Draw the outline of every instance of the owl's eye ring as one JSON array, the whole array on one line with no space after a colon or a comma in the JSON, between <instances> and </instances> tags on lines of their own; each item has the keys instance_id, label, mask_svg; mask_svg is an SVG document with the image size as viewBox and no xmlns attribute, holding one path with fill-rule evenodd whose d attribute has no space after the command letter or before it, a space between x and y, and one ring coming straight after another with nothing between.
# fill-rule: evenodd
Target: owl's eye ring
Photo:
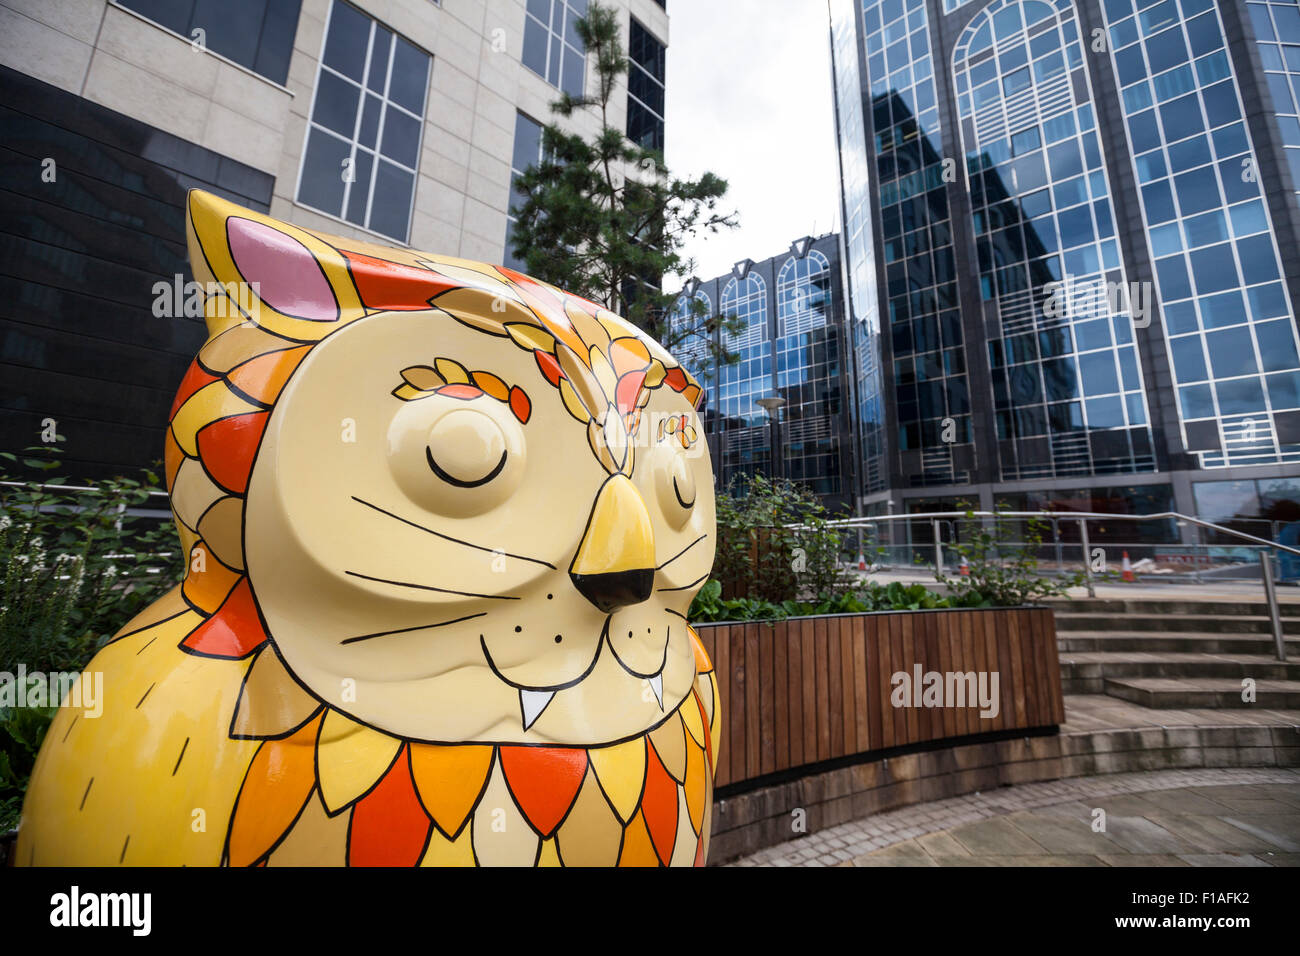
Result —
<instances>
[{"instance_id":1,"label":"owl's eye ring","mask_svg":"<svg viewBox=\"0 0 1300 956\"><path fill-rule=\"evenodd\" d=\"M688 510L692 508L695 503L696 498L694 497L688 502L683 499L679 490L676 476L673 476L671 480L672 488L674 495L679 503L683 508Z\"/></svg>"},{"instance_id":2,"label":"owl's eye ring","mask_svg":"<svg viewBox=\"0 0 1300 956\"><path fill-rule=\"evenodd\" d=\"M497 477L504 469L509 452L504 449L498 462L492 470L482 478L474 480L466 480L455 477L439 466L433 456L430 448L426 446L425 450L427 463L432 471L442 480L454 486L464 488L472 488L479 487L488 483Z\"/></svg>"}]
</instances>

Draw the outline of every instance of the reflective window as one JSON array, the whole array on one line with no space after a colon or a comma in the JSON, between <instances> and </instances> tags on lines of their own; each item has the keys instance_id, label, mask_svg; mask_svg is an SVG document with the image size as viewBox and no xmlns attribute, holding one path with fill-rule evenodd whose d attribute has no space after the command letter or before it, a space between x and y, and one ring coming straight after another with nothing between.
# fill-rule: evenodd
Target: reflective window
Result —
<instances>
[{"instance_id":1,"label":"reflective window","mask_svg":"<svg viewBox=\"0 0 1300 956\"><path fill-rule=\"evenodd\" d=\"M1287 159L1298 194L1300 194L1300 10L1295 3L1276 0L1249 0L1247 6L1254 29ZM1213 13L1196 18L1206 25L1197 29L1198 35L1214 25ZM1206 36L1200 38L1203 46L1213 44L1213 38Z\"/></svg>"},{"instance_id":2,"label":"reflective window","mask_svg":"<svg viewBox=\"0 0 1300 956\"><path fill-rule=\"evenodd\" d=\"M849 334L853 340L855 393L857 400L855 420L858 432L860 493L881 491L887 484L883 369L881 365L881 331L873 232L873 196L866 142L867 129L857 45L859 0L830 0L833 73L843 202L845 210L843 232L847 255ZM869 28L880 26L880 4L869 3L861 7Z\"/></svg>"},{"instance_id":3,"label":"reflective window","mask_svg":"<svg viewBox=\"0 0 1300 956\"><path fill-rule=\"evenodd\" d=\"M281 85L286 82L302 0L117 0L121 5L184 37L188 41L200 45Z\"/></svg>"},{"instance_id":4,"label":"reflective window","mask_svg":"<svg viewBox=\"0 0 1300 956\"><path fill-rule=\"evenodd\" d=\"M666 47L633 17L629 29L629 51L627 136L641 146L662 151L664 147L664 115Z\"/></svg>"},{"instance_id":5,"label":"reflective window","mask_svg":"<svg viewBox=\"0 0 1300 956\"><path fill-rule=\"evenodd\" d=\"M420 152L431 56L348 4L336 0L331 8L308 128L297 194L297 202L402 242L407 240Z\"/></svg>"},{"instance_id":6,"label":"reflective window","mask_svg":"<svg viewBox=\"0 0 1300 956\"><path fill-rule=\"evenodd\" d=\"M542 148L542 125L521 112L517 112L511 167L510 207L507 213L507 223L504 258L504 264L519 271L524 271L526 266L513 252L513 233L517 218L516 211L525 198L516 187L516 179L526 170L540 161Z\"/></svg>"},{"instance_id":7,"label":"reflective window","mask_svg":"<svg viewBox=\"0 0 1300 956\"><path fill-rule=\"evenodd\" d=\"M777 276L777 391L787 401L782 411L782 439L785 476L805 483L820 495L840 492L839 442L837 424L842 414L839 339L831 320L832 300L832 275L827 258L814 248L804 258L789 257L782 266Z\"/></svg>"},{"instance_id":8,"label":"reflective window","mask_svg":"<svg viewBox=\"0 0 1300 956\"><path fill-rule=\"evenodd\" d=\"M669 328L675 341L679 336L685 336L672 350L675 358L702 383L712 379L711 359L709 344L704 337L693 332L701 327L701 319L709 316L711 305L708 295L702 291L697 290L692 297L683 293L678 297L669 315Z\"/></svg>"},{"instance_id":9,"label":"reflective window","mask_svg":"<svg viewBox=\"0 0 1300 956\"><path fill-rule=\"evenodd\" d=\"M522 62L554 86L575 97L583 95L585 88L585 50L576 30L576 22L587 14L587 0L527 0Z\"/></svg>"},{"instance_id":10,"label":"reflective window","mask_svg":"<svg viewBox=\"0 0 1300 956\"><path fill-rule=\"evenodd\" d=\"M772 343L769 331L768 305L766 284L760 275L751 271L743 281L733 277L726 283L721 297L720 312L723 317L740 319L740 332L722 334L722 344L726 351L738 355L738 362L719 367L716 408L719 418L719 427L724 433L722 440L722 463L720 483L725 485L736 474L743 472L770 472L770 438L766 413L755 400L772 394Z\"/></svg>"},{"instance_id":11,"label":"reflective window","mask_svg":"<svg viewBox=\"0 0 1300 956\"><path fill-rule=\"evenodd\" d=\"M971 190L977 261L983 297L996 310L1002 337L989 339L998 450L1003 480L1155 470L1147 404L1133 339L1127 280L1116 243L1109 186L1096 133L1089 82L1084 71L1067 72L1064 65L1080 62L1082 51L1075 11L1069 0L998 0L979 12L959 37L954 50L954 82L959 90L973 85L980 66L979 39L987 26L999 40L999 51L1027 49L1028 73L985 101L961 97L962 138ZM1138 171L1144 183L1166 174L1164 155L1150 154ZM1148 76L1144 63L1130 60L1126 68L1135 83Z\"/></svg>"},{"instance_id":12,"label":"reflective window","mask_svg":"<svg viewBox=\"0 0 1300 956\"><path fill-rule=\"evenodd\" d=\"M879 301L886 310L881 333L892 336L898 417L897 447L900 452L920 452L919 468L914 456L908 458L909 481L918 486L969 481L969 469L954 457L954 448L965 446L966 462L973 461L968 389L945 168L929 36L928 12L924 0L866 0L863 8L880 217L878 228L883 240L885 284ZM966 77L960 98L995 98L1002 95L995 62L984 60L977 77ZM890 54L895 38L908 38L898 62ZM881 420L880 408L871 405L859 411L871 421ZM857 335L859 349L879 347L875 342L863 342L874 330ZM841 110L849 94L840 94Z\"/></svg>"},{"instance_id":13,"label":"reflective window","mask_svg":"<svg viewBox=\"0 0 1300 956\"><path fill-rule=\"evenodd\" d=\"M1158 296L1186 440L1203 467L1300 461L1300 445L1281 445L1273 428L1273 413L1300 408L1294 384L1300 376L1295 327L1291 321L1267 321L1292 314L1267 211L1261 198L1256 164L1215 3L1184 1L1181 14L1168 1L1135 13L1131 3L1113 3L1105 7L1113 48L1111 57L1125 106L1150 246L1155 261ZM1300 80L1300 10L1293 1L1251 0L1247 5L1290 160L1300 160L1300 125L1291 79ZM1135 77L1150 75L1156 110L1144 106L1151 95Z\"/></svg>"}]
</instances>

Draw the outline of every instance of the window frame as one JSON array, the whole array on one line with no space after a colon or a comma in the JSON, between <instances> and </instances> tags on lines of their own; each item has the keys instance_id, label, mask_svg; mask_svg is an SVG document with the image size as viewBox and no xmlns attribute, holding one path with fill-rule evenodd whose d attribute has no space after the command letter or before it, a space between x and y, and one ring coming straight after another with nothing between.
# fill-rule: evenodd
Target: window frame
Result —
<instances>
[{"instance_id":1,"label":"window frame","mask_svg":"<svg viewBox=\"0 0 1300 956\"><path fill-rule=\"evenodd\" d=\"M332 0L325 22L299 162L293 201L295 205L390 242L409 245L419 183L419 175L434 63L434 55L364 10L343 0ZM363 224L346 218L353 187L358 180L345 181L339 214L332 213L302 199L303 177L313 130L346 144L354 173L359 149L369 153L372 161ZM347 6L371 22L360 83L325 63L325 53L335 12L340 5ZM374 195L381 162L387 162L413 176L404 236L397 237L369 226L374 210ZM409 109L391 98L393 68L399 39L426 56L427 64L423 94L422 114L418 116ZM322 75L327 72L337 79L357 87L358 97L352 132L349 138L315 120ZM418 129L414 168L383 152L385 125L390 107L417 121ZM377 93L369 88L368 81L378 27L390 33L383 90ZM360 145L360 135L368 96L376 96L380 101L380 113L375 132L373 148Z\"/></svg>"}]
</instances>

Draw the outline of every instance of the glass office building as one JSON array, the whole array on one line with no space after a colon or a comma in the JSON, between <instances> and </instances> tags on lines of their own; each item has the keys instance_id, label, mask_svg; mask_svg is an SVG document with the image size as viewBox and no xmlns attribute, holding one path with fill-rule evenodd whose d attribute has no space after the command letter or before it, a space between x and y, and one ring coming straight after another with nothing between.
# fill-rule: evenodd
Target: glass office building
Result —
<instances>
[{"instance_id":1,"label":"glass office building","mask_svg":"<svg viewBox=\"0 0 1300 956\"><path fill-rule=\"evenodd\" d=\"M797 240L786 253L756 263L749 259L736 264L730 274L690 285L680 295L670 316L670 328L679 332L699 326L692 312L736 317L736 331L719 331L712 345L693 335L675 347L675 355L705 384L705 401L701 411L719 488L741 475L756 473L800 481L834 510L851 506L857 481L852 470L855 459L851 409L851 370L844 359L848 356L838 234ZM758 402L761 398L781 398L782 406L771 415ZM714 356L718 346L737 358L734 363L719 363Z\"/></svg>"},{"instance_id":2,"label":"glass office building","mask_svg":"<svg viewBox=\"0 0 1300 956\"><path fill-rule=\"evenodd\" d=\"M1294 301L1300 290L1300 5L1286 0L831 0L831 41L843 197L847 338L853 345L856 504L869 514L970 501L1140 512L1169 509L1224 520L1300 505L1300 362Z\"/></svg>"}]
</instances>

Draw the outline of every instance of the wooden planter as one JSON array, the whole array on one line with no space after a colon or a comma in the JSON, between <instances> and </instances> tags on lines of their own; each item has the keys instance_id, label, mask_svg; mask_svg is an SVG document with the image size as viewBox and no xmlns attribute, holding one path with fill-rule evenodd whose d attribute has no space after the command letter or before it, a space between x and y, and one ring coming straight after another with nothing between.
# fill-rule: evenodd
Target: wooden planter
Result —
<instances>
[{"instance_id":1,"label":"wooden planter","mask_svg":"<svg viewBox=\"0 0 1300 956\"><path fill-rule=\"evenodd\" d=\"M725 796L829 762L864 760L941 741L1056 727L1065 719L1052 611L1047 608L1023 608L890 612L820 616L765 623L700 624L695 628L716 666L725 721L714 783ZM997 716L982 717L980 704L933 706L894 706L892 676L900 671L914 677L917 664L925 672L985 674L998 674Z\"/></svg>"}]
</instances>

